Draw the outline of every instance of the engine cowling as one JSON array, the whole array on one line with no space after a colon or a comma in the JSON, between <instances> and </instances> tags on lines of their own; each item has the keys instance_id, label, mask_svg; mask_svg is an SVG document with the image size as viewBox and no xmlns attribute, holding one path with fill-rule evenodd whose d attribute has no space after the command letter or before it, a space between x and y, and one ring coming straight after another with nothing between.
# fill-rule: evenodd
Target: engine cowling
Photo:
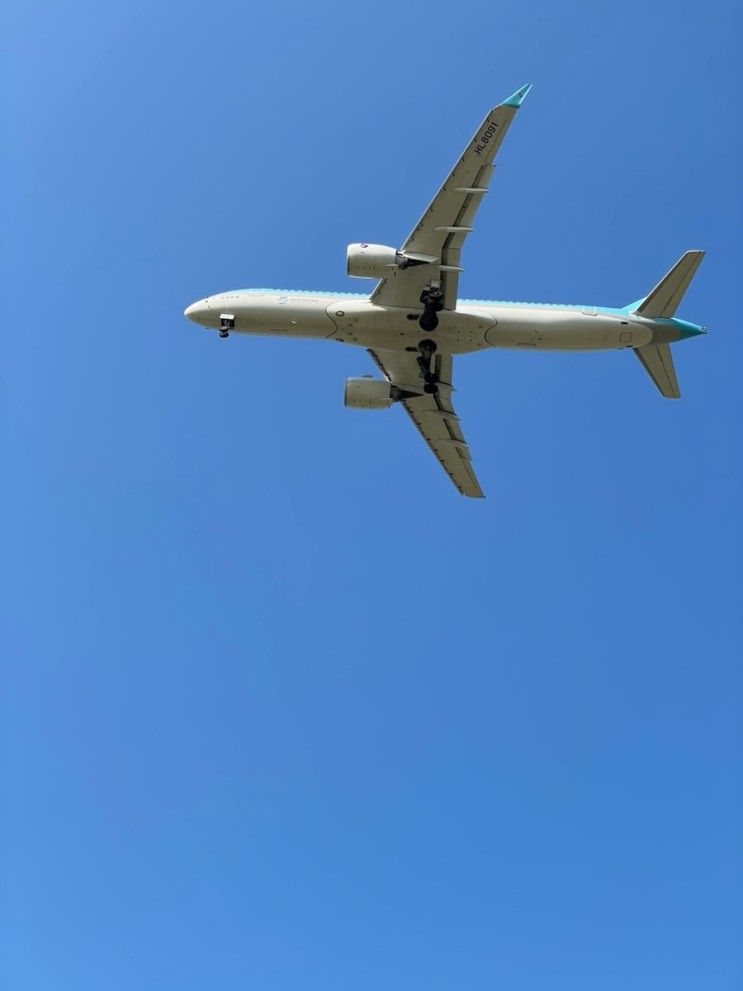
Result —
<instances>
[{"instance_id":1,"label":"engine cowling","mask_svg":"<svg viewBox=\"0 0 743 991\"><path fill-rule=\"evenodd\" d=\"M391 270L400 267L404 267L405 260L403 255L395 249L384 245L361 243L356 243L348 245L347 252L347 274L352 277L365 278L382 278L390 274Z\"/></svg>"},{"instance_id":2,"label":"engine cowling","mask_svg":"<svg viewBox=\"0 0 743 991\"><path fill-rule=\"evenodd\" d=\"M380 409L389 408L395 400L393 396L393 388L389 381L368 377L350 378L346 381L344 399L345 406L350 408L365 409Z\"/></svg>"}]
</instances>

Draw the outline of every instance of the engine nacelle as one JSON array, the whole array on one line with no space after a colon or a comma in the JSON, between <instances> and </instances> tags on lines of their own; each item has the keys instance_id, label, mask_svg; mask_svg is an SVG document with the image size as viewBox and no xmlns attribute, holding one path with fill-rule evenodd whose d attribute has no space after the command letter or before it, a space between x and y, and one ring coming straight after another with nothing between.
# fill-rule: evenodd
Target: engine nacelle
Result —
<instances>
[{"instance_id":1,"label":"engine nacelle","mask_svg":"<svg viewBox=\"0 0 743 991\"><path fill-rule=\"evenodd\" d=\"M377 244L358 243L347 246L347 274L352 277L367 278L382 278L390 274L391 270L400 267L405 267L405 258L400 252L393 248Z\"/></svg>"},{"instance_id":2,"label":"engine nacelle","mask_svg":"<svg viewBox=\"0 0 743 991\"><path fill-rule=\"evenodd\" d=\"M346 382L344 398L345 407L361 409L380 409L389 408L395 400L393 396L393 387L389 381L369 377L349 378Z\"/></svg>"}]
</instances>

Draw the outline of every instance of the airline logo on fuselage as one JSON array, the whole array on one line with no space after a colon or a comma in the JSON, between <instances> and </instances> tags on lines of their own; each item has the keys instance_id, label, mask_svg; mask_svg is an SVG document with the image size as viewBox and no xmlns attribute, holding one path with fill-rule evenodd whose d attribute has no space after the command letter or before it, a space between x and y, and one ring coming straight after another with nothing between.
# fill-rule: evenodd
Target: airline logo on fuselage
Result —
<instances>
[{"instance_id":1,"label":"airline logo on fuselage","mask_svg":"<svg viewBox=\"0 0 743 991\"><path fill-rule=\"evenodd\" d=\"M479 156L481 153L493 139L498 127L497 123L489 122L488 126L482 134L478 138L478 142L474 149L475 154Z\"/></svg>"}]
</instances>

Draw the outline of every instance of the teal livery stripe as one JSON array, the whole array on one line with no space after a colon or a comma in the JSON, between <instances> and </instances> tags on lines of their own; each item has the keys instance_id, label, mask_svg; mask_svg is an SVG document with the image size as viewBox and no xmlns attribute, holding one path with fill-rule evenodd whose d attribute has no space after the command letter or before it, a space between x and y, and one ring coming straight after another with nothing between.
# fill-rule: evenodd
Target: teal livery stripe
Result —
<instances>
[{"instance_id":1,"label":"teal livery stripe","mask_svg":"<svg viewBox=\"0 0 743 991\"><path fill-rule=\"evenodd\" d=\"M587 304L546 303L494 300L490 299L463 299L458 299L458 303L488 306L508 307L553 308L576 310L580 311L587 310L610 314L625 314L630 311L628 307L622 308L598 307ZM368 299L370 294L362 293L337 291L260 288L247 288L217 295L232 295L236 293L253 294L268 294L280 296L287 295L305 297L344 297L364 299Z\"/></svg>"}]
</instances>

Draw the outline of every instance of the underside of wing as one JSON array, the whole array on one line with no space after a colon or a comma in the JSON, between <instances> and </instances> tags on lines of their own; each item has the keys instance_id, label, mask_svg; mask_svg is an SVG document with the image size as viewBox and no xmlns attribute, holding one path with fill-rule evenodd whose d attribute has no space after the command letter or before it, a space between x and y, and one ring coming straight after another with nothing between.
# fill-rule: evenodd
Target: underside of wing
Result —
<instances>
[{"instance_id":1,"label":"underside of wing","mask_svg":"<svg viewBox=\"0 0 743 991\"><path fill-rule=\"evenodd\" d=\"M505 101L490 111L400 250L412 263L406 267L392 269L389 275L380 281L372 295L372 301L380 305L419 308L421 294L429 285L441 290L444 309L456 309L461 249L473 225L476 212L488 188L494 168L492 163L512 120L531 87L524 86Z\"/></svg>"},{"instance_id":2,"label":"underside of wing","mask_svg":"<svg viewBox=\"0 0 743 991\"><path fill-rule=\"evenodd\" d=\"M405 351L370 350L369 353L387 379L403 391L419 393L401 402L407 413L460 493L468 497L479 498L485 497L472 467L469 449L461 430L459 420L452 403L452 357L448 355L435 355L433 360L435 373L439 380L436 394L424 393L416 356Z\"/></svg>"}]
</instances>

